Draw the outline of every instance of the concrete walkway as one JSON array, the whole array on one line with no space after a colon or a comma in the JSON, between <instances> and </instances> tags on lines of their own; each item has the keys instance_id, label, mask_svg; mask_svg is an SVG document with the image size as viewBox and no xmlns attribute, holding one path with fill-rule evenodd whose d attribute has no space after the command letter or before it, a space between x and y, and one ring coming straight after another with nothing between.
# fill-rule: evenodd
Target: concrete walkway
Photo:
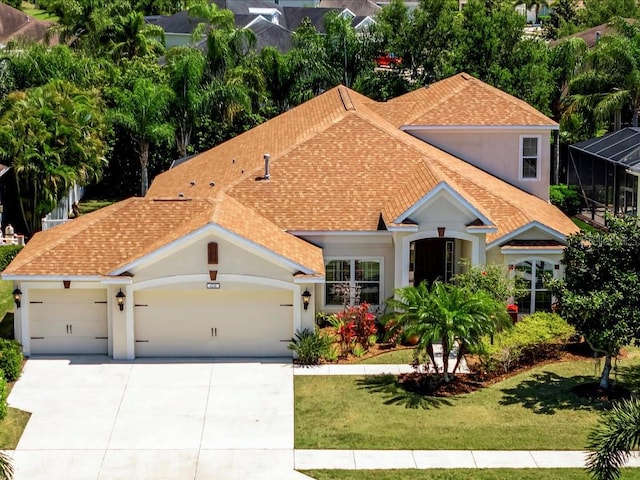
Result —
<instances>
[{"instance_id":1,"label":"concrete walkway","mask_svg":"<svg viewBox=\"0 0 640 480\"><path fill-rule=\"evenodd\" d=\"M444 468L585 468L585 452L579 451L474 451L452 450L315 450L295 450L295 468L299 470L316 469L421 469ZM629 467L640 467L640 457L634 455L629 462Z\"/></svg>"}]
</instances>

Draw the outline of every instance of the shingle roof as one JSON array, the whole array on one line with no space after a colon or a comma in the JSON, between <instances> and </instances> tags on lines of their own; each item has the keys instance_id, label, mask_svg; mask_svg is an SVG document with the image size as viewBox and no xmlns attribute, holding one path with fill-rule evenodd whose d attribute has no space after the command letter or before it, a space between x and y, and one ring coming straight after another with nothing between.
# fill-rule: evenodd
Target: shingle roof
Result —
<instances>
[{"instance_id":1,"label":"shingle roof","mask_svg":"<svg viewBox=\"0 0 640 480\"><path fill-rule=\"evenodd\" d=\"M43 42L46 37L46 33L53 24L53 22L37 20L36 18L28 16L23 12L0 2L0 43L5 44L12 40L23 38L37 42ZM51 39L50 44L54 45L57 44L57 36Z\"/></svg>"},{"instance_id":2,"label":"shingle roof","mask_svg":"<svg viewBox=\"0 0 640 480\"><path fill-rule=\"evenodd\" d=\"M330 8L343 10L343 9L347 8L358 16L375 16L383 8L370 0L320 0L318 7L325 8Z\"/></svg>"},{"instance_id":3,"label":"shingle roof","mask_svg":"<svg viewBox=\"0 0 640 480\"><path fill-rule=\"evenodd\" d=\"M37 233L11 264L3 273L11 275L35 275L104 276L113 274L138 259L209 224L214 224L267 249L313 273L324 274L324 266L321 249L287 233L270 222L233 199L224 198L224 194L220 194L214 199L167 199L131 198L45 231Z\"/></svg>"},{"instance_id":4,"label":"shingle roof","mask_svg":"<svg viewBox=\"0 0 640 480\"><path fill-rule=\"evenodd\" d=\"M384 116L391 111L345 87L337 87L156 177L145 199L130 199L35 236L5 273L11 274L106 275L209 223L215 223L301 266L304 274L323 275L322 250L284 231L373 231L396 222L399 216L437 186L445 184L468 202L488 224L497 226L497 233L487 235L487 242L493 242L519 229L537 222L565 235L577 232L577 227L554 206L400 130ZM505 99L480 84L474 91L489 91L494 97L528 113L519 101ZM264 180L264 154L270 154L270 180ZM431 100L422 91L410 96L418 103ZM454 77L452 84L471 81Z\"/></svg>"},{"instance_id":5,"label":"shingle roof","mask_svg":"<svg viewBox=\"0 0 640 480\"><path fill-rule=\"evenodd\" d=\"M547 117L526 103L465 73L461 73L393 99L385 103L372 104L371 108L383 115L397 127L410 125L431 126L544 126L557 128L557 123Z\"/></svg>"}]
</instances>

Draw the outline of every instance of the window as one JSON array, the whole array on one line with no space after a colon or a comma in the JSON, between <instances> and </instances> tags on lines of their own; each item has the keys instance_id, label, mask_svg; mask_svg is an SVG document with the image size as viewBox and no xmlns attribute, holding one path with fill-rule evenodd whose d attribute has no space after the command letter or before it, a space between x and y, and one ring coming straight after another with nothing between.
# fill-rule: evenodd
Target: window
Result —
<instances>
[{"instance_id":1,"label":"window","mask_svg":"<svg viewBox=\"0 0 640 480\"><path fill-rule=\"evenodd\" d=\"M343 297L336 290L337 285L345 284L349 286L350 297L347 303L352 304L355 302L355 294L359 286L360 302L366 302L373 305L380 305L381 288L380 290L381 267L381 260L355 259L337 259L328 261L326 265L325 302L326 305L343 305Z\"/></svg>"},{"instance_id":2,"label":"window","mask_svg":"<svg viewBox=\"0 0 640 480\"><path fill-rule=\"evenodd\" d=\"M515 265L515 269L517 273L524 281L524 288L528 291L527 294L517 299L519 309L519 313L531 313L537 311L551 311L552 299L551 292L546 289L544 285L545 278L550 277L552 278L556 265L551 263L540 260L527 260Z\"/></svg>"},{"instance_id":3,"label":"window","mask_svg":"<svg viewBox=\"0 0 640 480\"><path fill-rule=\"evenodd\" d=\"M540 158L540 139L539 135L534 137L520 137L521 169L521 179L536 179L538 178Z\"/></svg>"}]
</instances>

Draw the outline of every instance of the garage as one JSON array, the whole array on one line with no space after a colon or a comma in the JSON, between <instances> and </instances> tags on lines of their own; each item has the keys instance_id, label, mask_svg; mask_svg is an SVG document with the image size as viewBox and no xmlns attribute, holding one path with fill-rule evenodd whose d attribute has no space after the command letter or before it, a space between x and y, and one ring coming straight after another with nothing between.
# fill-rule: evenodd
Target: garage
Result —
<instances>
[{"instance_id":1,"label":"garage","mask_svg":"<svg viewBox=\"0 0 640 480\"><path fill-rule=\"evenodd\" d=\"M107 354L108 344L107 309L107 296L106 289L52 289L42 290L34 289L29 292L29 309L31 354Z\"/></svg>"},{"instance_id":2,"label":"garage","mask_svg":"<svg viewBox=\"0 0 640 480\"><path fill-rule=\"evenodd\" d=\"M135 357L179 356L192 357L262 357L292 356L288 346L293 334L293 320L292 291L283 289L255 289L184 291L151 290L135 292Z\"/></svg>"}]
</instances>

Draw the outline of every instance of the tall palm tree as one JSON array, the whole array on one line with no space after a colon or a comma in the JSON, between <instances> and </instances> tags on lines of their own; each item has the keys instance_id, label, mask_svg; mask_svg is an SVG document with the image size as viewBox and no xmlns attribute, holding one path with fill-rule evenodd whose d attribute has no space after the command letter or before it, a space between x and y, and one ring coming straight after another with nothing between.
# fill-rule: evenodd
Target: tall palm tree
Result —
<instances>
[{"instance_id":1,"label":"tall palm tree","mask_svg":"<svg viewBox=\"0 0 640 480\"><path fill-rule=\"evenodd\" d=\"M494 299L484 291L472 292L467 289L437 281L429 288L424 281L416 287L405 287L396 290L396 298L388 301L389 306L398 312L392 331L401 329L408 335L418 335L420 339L416 350L426 352L437 371L433 345L439 343L442 347L443 364L442 379L448 383L457 370L463 354L467 348L478 344L484 336L494 333L500 326L508 324L505 304ZM457 360L449 376L449 356L457 343L459 347Z\"/></svg>"},{"instance_id":2,"label":"tall palm tree","mask_svg":"<svg viewBox=\"0 0 640 480\"><path fill-rule=\"evenodd\" d=\"M637 450L640 445L640 399L636 398L628 400L624 400L614 405L611 410L603 414L599 422L589 435L588 448L590 452L587 458L587 467L594 480L617 480L620 476L620 468L626 463L632 450Z\"/></svg>"}]
</instances>

